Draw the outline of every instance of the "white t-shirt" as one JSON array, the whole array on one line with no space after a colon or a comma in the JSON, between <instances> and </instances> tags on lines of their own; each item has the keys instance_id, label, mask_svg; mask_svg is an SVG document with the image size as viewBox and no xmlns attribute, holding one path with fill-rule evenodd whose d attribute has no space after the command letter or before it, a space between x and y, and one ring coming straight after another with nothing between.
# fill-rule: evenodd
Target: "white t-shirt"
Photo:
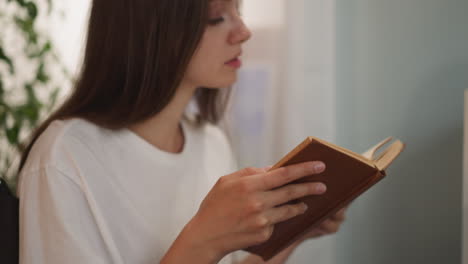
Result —
<instances>
[{"instance_id":1,"label":"white t-shirt","mask_svg":"<svg viewBox=\"0 0 468 264\"><path fill-rule=\"evenodd\" d=\"M188 120L181 121L185 137L185 144L182 152L178 154L161 151L128 129L114 131L102 128L82 119L72 119L65 121L54 121L39 138L32 150L21 174L18 189L20 200L20 264L109 263L117 264L158 263L185 225L195 215L201 202L219 177L236 171L237 167L228 140L218 127L211 125L197 127ZM232 254L225 257L220 263L232 263Z\"/></svg>"}]
</instances>

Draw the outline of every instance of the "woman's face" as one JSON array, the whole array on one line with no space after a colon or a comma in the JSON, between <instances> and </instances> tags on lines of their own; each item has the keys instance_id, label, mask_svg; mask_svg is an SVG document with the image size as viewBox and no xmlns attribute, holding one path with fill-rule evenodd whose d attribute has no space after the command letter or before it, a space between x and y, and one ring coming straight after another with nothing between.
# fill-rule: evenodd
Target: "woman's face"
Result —
<instances>
[{"instance_id":1,"label":"woman's face","mask_svg":"<svg viewBox=\"0 0 468 264\"><path fill-rule=\"evenodd\" d=\"M241 65L240 57L242 48L241 45L251 37L251 33L242 20L239 13L239 0L211 0L209 10L209 22L203 35L198 47L193 56L188 66L184 81L192 86L199 87L219 88L231 86L236 80L237 71Z\"/></svg>"}]
</instances>

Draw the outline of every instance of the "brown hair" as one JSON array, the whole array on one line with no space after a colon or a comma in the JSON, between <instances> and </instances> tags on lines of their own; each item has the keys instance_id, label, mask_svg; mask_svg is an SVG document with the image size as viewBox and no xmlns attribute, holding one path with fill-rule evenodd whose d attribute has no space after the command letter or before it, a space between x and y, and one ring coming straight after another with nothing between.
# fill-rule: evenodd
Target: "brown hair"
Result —
<instances>
[{"instance_id":1,"label":"brown hair","mask_svg":"<svg viewBox=\"0 0 468 264\"><path fill-rule=\"evenodd\" d=\"M23 151L19 167L20 172L34 143L53 120L79 117L88 120L99 126L111 129L119 129L147 119L160 112L171 100L186 71L189 62L198 46L208 21L208 5L211 0L93 0L90 16L85 53L81 73L70 97L53 113L44 121L32 135L30 142ZM195 95L199 112L197 120L199 124L206 122L217 123L223 114L229 93L229 88L224 97L220 90L199 87Z\"/></svg>"}]
</instances>

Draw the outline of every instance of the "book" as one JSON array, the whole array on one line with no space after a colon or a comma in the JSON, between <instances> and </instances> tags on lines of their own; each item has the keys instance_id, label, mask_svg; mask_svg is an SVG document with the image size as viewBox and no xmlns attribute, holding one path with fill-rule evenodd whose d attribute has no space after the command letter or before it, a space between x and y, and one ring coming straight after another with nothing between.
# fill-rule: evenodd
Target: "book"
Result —
<instances>
[{"instance_id":1,"label":"book","mask_svg":"<svg viewBox=\"0 0 468 264\"><path fill-rule=\"evenodd\" d=\"M244 250L259 256L266 261L270 259L296 241L308 231L317 227L325 220L336 213L386 176L386 170L389 166L405 148L405 144L396 139L391 145L384 149L381 148L394 139L392 137L386 138L362 154L358 154L349 150L315 137L308 137L272 167L271 170L290 165L310 161L323 161L326 165L325 171L319 174L304 177L288 184L308 182L323 182L328 186L325 194L308 196L297 199L288 203L305 202L309 209L303 214L276 224L270 239L261 244L249 247ZM380 149L380 155L376 154Z\"/></svg>"}]
</instances>

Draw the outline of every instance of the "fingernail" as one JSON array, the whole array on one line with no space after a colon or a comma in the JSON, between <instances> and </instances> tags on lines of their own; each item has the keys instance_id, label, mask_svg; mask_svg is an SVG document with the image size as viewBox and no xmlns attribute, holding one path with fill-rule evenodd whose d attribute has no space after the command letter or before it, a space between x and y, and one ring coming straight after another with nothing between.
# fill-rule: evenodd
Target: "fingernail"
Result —
<instances>
[{"instance_id":1,"label":"fingernail","mask_svg":"<svg viewBox=\"0 0 468 264\"><path fill-rule=\"evenodd\" d=\"M326 191L326 185L325 185L321 183L319 183L318 185L317 183L316 190L321 193L322 193Z\"/></svg>"},{"instance_id":2,"label":"fingernail","mask_svg":"<svg viewBox=\"0 0 468 264\"><path fill-rule=\"evenodd\" d=\"M325 164L321 162L317 162L316 164L315 162L314 168L316 172L322 172L325 168Z\"/></svg>"}]
</instances>

